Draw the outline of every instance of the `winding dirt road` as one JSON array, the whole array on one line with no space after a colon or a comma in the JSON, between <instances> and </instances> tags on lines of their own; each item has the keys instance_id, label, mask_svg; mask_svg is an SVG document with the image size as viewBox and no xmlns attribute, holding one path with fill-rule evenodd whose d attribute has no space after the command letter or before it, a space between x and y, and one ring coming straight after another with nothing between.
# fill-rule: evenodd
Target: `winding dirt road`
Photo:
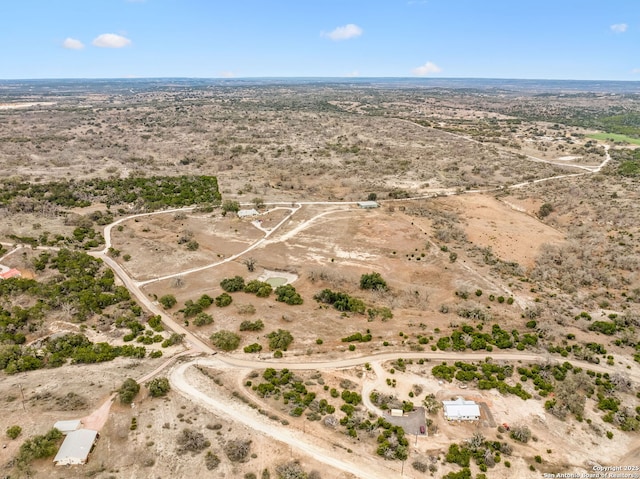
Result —
<instances>
[{"instance_id":1,"label":"winding dirt road","mask_svg":"<svg viewBox=\"0 0 640 479\"><path fill-rule=\"evenodd\" d=\"M193 361L177 366L169 376L172 388L182 394L190 400L198 403L215 414L232 418L236 422L241 423L257 432L289 445L293 449L315 459L320 462L363 479L379 479L382 475L387 476L400 471L390 468L382 467L363 458L356 458L353 462L342 458L343 454L329 444L325 446L319 444L316 438L313 442L301 431L283 426L257 413L247 406L224 396L211 391L205 393L192 384L187 376L187 370L197 364ZM218 368L222 365L216 360L197 360L198 365L207 367ZM386 473L380 469L386 469Z\"/></svg>"}]
</instances>

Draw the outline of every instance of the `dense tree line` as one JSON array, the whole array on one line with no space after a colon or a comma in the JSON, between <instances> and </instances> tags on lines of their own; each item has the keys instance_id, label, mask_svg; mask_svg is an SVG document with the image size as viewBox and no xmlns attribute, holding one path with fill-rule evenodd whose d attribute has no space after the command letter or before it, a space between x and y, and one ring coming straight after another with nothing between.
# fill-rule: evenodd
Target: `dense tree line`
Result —
<instances>
[{"instance_id":1,"label":"dense tree line","mask_svg":"<svg viewBox=\"0 0 640 479\"><path fill-rule=\"evenodd\" d=\"M147 350L141 346L126 345L122 346L112 346L105 342L93 343L85 335L69 333L59 337L47 340L40 347L32 346L26 347L18 345L8 345L0 346L0 368L9 374L45 368L59 367L69 362L76 364L89 364L110 361L120 356L138 358L144 358Z\"/></svg>"},{"instance_id":2,"label":"dense tree line","mask_svg":"<svg viewBox=\"0 0 640 479\"><path fill-rule=\"evenodd\" d=\"M104 343L93 343L81 334L69 334L43 341L41 345L26 347L26 335L39 329L49 313L55 311L67 313L72 320L80 322L102 313L105 309L117 305L123 314L119 320L123 326L131 327L133 339L139 336L144 328L134 317L142 315L142 309L131 299L128 291L123 286L116 286L113 272L104 266L103 262L82 252L61 250L54 255L44 251L35 261L37 270L53 272L46 281L24 278L12 278L0 282L0 327L0 368L10 373L32 370L44 367L58 367L70 361L74 363L92 363L108 361L120 356L143 358L146 353L145 348L128 345L117 347ZM18 306L15 300L18 295L30 299ZM158 330L162 327L152 318L151 322Z\"/></svg>"},{"instance_id":3,"label":"dense tree line","mask_svg":"<svg viewBox=\"0 0 640 479\"><path fill-rule=\"evenodd\" d=\"M86 207L98 202L114 205L133 204L137 209L151 211L169 207L181 207L199 204L219 204L221 200L216 176L176 176L174 177L137 177L102 179L97 178L79 181L74 180L44 183L34 183L11 180L6 180L1 183L0 194L0 205L8 205L22 197L44 203L49 203L65 208Z\"/></svg>"},{"instance_id":4,"label":"dense tree line","mask_svg":"<svg viewBox=\"0 0 640 479\"><path fill-rule=\"evenodd\" d=\"M57 272L51 279L42 282L26 278L12 278L0 282L0 298L5 305L0 308L0 341L5 343L22 344L25 340L25 333L36 330L48 311L66 309L75 321L84 321L94 314L101 314L106 307L130 301L130 295L126 288L115 285L113 272L104 266L102 261L81 252L61 250L54 257L48 252L43 252L36 261L36 268L41 270L48 269ZM26 295L32 298L32 304L28 306L14 306L9 309L5 309L17 295ZM141 310L135 303L130 307L140 314Z\"/></svg>"}]
</instances>

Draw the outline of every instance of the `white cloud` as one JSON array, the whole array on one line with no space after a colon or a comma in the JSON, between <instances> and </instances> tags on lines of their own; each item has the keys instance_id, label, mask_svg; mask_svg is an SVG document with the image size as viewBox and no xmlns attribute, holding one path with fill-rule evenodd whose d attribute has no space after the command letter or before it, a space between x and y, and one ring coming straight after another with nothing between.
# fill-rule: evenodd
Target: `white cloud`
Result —
<instances>
[{"instance_id":1,"label":"white cloud","mask_svg":"<svg viewBox=\"0 0 640 479\"><path fill-rule=\"evenodd\" d=\"M223 78L234 78L235 76L235 74L231 71L222 71L219 76Z\"/></svg>"},{"instance_id":2,"label":"white cloud","mask_svg":"<svg viewBox=\"0 0 640 479\"><path fill-rule=\"evenodd\" d=\"M424 76L441 72L443 70L439 66L432 62L428 61L423 65L416 68L412 69L413 74L420 76Z\"/></svg>"},{"instance_id":3,"label":"white cloud","mask_svg":"<svg viewBox=\"0 0 640 479\"><path fill-rule=\"evenodd\" d=\"M353 78L361 76L358 70L354 70L348 73L347 73L346 77L351 77Z\"/></svg>"},{"instance_id":4,"label":"white cloud","mask_svg":"<svg viewBox=\"0 0 640 479\"><path fill-rule=\"evenodd\" d=\"M358 37L363 34L363 29L355 24L348 24L336 28L332 31L328 33L321 32L321 36L326 37L332 40L337 41L345 40Z\"/></svg>"},{"instance_id":5,"label":"white cloud","mask_svg":"<svg viewBox=\"0 0 640 479\"><path fill-rule=\"evenodd\" d=\"M123 36L111 33L105 33L107 34L102 34L95 38L92 43L94 46L104 48L122 48L127 46L131 44L131 40Z\"/></svg>"},{"instance_id":6,"label":"white cloud","mask_svg":"<svg viewBox=\"0 0 640 479\"><path fill-rule=\"evenodd\" d=\"M62 45L65 49L78 50L80 50L84 48L84 44L79 40L73 38L67 37L64 41Z\"/></svg>"},{"instance_id":7,"label":"white cloud","mask_svg":"<svg viewBox=\"0 0 640 479\"><path fill-rule=\"evenodd\" d=\"M613 32L618 33L623 33L627 31L628 27L628 25L624 23L619 23L621 24L614 24L610 26L610 28Z\"/></svg>"},{"instance_id":8,"label":"white cloud","mask_svg":"<svg viewBox=\"0 0 640 479\"><path fill-rule=\"evenodd\" d=\"M631 70L631 73L636 74L640 74L640 68L635 68Z\"/></svg>"}]
</instances>

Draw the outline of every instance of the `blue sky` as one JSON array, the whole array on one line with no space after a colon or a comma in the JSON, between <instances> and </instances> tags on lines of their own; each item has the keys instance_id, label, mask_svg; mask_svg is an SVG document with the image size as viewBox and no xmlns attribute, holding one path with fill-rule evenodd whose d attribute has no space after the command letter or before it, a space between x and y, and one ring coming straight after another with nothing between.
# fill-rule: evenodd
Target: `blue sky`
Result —
<instances>
[{"instance_id":1,"label":"blue sky","mask_svg":"<svg viewBox=\"0 0 640 479\"><path fill-rule=\"evenodd\" d=\"M417 76L450 77L621 80L640 80L640 0L147 0L2 0L0 14L0 79L57 78L186 77L410 77Z\"/></svg>"}]
</instances>

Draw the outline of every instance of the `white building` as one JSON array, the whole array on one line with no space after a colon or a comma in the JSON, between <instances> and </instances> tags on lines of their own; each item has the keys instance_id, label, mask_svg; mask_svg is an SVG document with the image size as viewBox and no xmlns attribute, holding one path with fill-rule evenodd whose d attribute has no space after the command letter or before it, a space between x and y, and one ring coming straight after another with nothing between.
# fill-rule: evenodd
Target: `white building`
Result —
<instances>
[{"instance_id":1,"label":"white building","mask_svg":"<svg viewBox=\"0 0 640 479\"><path fill-rule=\"evenodd\" d=\"M63 435L67 435L71 432L78 430L81 426L81 420L68 420L58 421L54 424L54 428L59 430Z\"/></svg>"},{"instance_id":2,"label":"white building","mask_svg":"<svg viewBox=\"0 0 640 479\"><path fill-rule=\"evenodd\" d=\"M237 212L237 216L240 218L244 218L258 216L260 213L255 209L242 209Z\"/></svg>"},{"instance_id":3,"label":"white building","mask_svg":"<svg viewBox=\"0 0 640 479\"><path fill-rule=\"evenodd\" d=\"M480 416L480 409L478 404L473 401L466 401L461 397L453 401L443 401L444 411L444 415L447 420L466 421L470 421L479 420Z\"/></svg>"},{"instance_id":4,"label":"white building","mask_svg":"<svg viewBox=\"0 0 640 479\"><path fill-rule=\"evenodd\" d=\"M87 462L88 456L98 438L98 432L94 430L84 429L80 429L69 433L66 437L54 459L54 465L81 465Z\"/></svg>"},{"instance_id":5,"label":"white building","mask_svg":"<svg viewBox=\"0 0 640 479\"><path fill-rule=\"evenodd\" d=\"M360 208L366 209L370 209L377 208L379 207L379 204L375 201L362 201L357 203Z\"/></svg>"}]
</instances>

